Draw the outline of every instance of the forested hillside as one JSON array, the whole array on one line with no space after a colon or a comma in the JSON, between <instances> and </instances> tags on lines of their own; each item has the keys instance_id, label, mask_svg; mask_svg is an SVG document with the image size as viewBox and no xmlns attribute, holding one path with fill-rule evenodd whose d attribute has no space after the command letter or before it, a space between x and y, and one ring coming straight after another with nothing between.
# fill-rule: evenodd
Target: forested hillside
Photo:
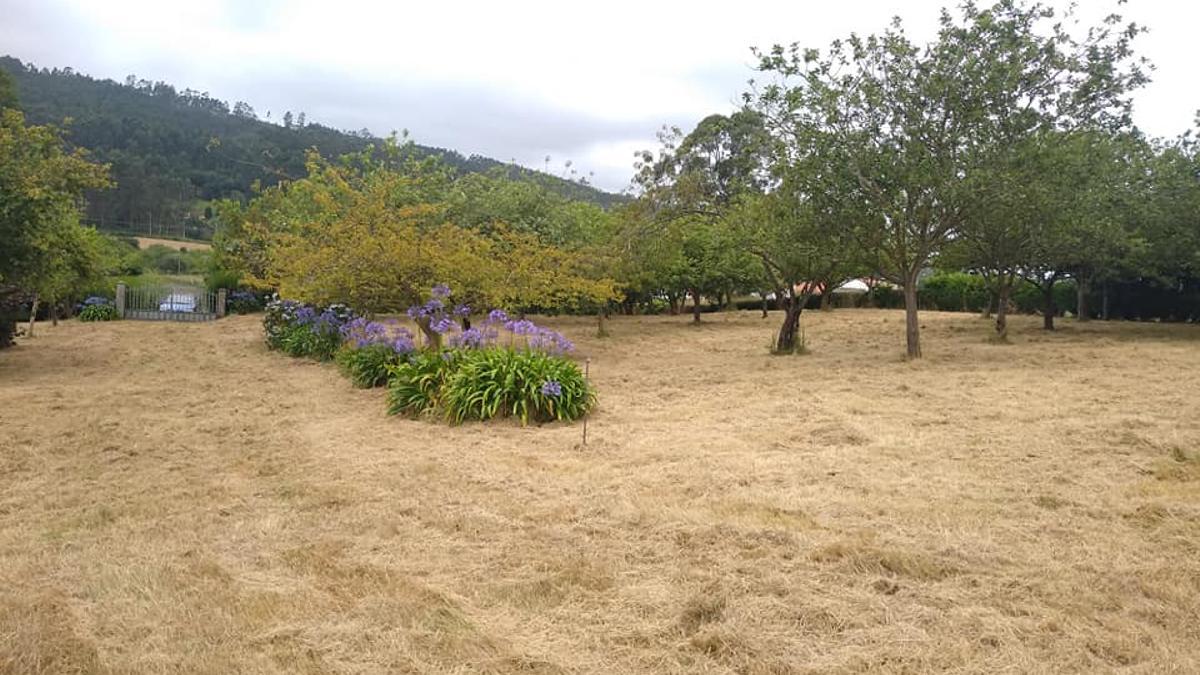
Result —
<instances>
[{"instance_id":1,"label":"forested hillside","mask_svg":"<svg viewBox=\"0 0 1200 675\"><path fill-rule=\"evenodd\" d=\"M314 147L326 158L355 152L378 140L366 132L344 132L307 119L303 113L277 111L271 121L264 120L245 102L228 103L203 92L128 77L124 83L92 78L69 69L41 69L8 56L0 57L0 66L15 80L19 104L31 124L62 124L67 118L68 143L88 149L96 160L110 164L116 188L89 193L85 221L108 230L207 238L211 236L209 200L248 197L257 181L265 186L304 175L305 152ZM414 145L414 153L439 155L458 172L497 172L536 181L565 196L607 206L622 199L584 184L475 155L465 156L453 150ZM404 122L400 111L396 124Z\"/></svg>"}]
</instances>

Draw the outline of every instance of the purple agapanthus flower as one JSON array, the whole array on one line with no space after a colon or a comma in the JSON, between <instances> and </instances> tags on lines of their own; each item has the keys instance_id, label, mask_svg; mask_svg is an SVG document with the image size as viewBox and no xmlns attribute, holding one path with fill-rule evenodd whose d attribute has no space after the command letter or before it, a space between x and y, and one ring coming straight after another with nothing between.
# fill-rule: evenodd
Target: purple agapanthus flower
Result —
<instances>
[{"instance_id":1,"label":"purple agapanthus flower","mask_svg":"<svg viewBox=\"0 0 1200 675\"><path fill-rule=\"evenodd\" d=\"M496 336L495 331L490 331L475 327L465 330L460 334L452 337L449 344L454 347L469 349L478 349L487 346Z\"/></svg>"},{"instance_id":2,"label":"purple agapanthus flower","mask_svg":"<svg viewBox=\"0 0 1200 675\"><path fill-rule=\"evenodd\" d=\"M560 382L553 380L546 380L541 387L541 393L545 396L555 398L560 397L563 389Z\"/></svg>"},{"instance_id":3,"label":"purple agapanthus flower","mask_svg":"<svg viewBox=\"0 0 1200 675\"><path fill-rule=\"evenodd\" d=\"M416 320L433 317L443 311L444 307L444 302L434 297L422 305L410 307L407 312L409 317Z\"/></svg>"},{"instance_id":4,"label":"purple agapanthus flower","mask_svg":"<svg viewBox=\"0 0 1200 675\"><path fill-rule=\"evenodd\" d=\"M532 335L536 333L538 329L536 325L531 321L522 319L523 320L510 320L504 324L507 330L516 335Z\"/></svg>"},{"instance_id":5,"label":"purple agapanthus flower","mask_svg":"<svg viewBox=\"0 0 1200 675\"><path fill-rule=\"evenodd\" d=\"M558 355L575 350L573 343L560 333L546 328L538 328L536 332L528 338L527 343L530 349L547 352L551 354Z\"/></svg>"},{"instance_id":6,"label":"purple agapanthus flower","mask_svg":"<svg viewBox=\"0 0 1200 675\"><path fill-rule=\"evenodd\" d=\"M503 324L508 322L509 318L506 312L501 309L494 309L489 312L487 319L487 323L494 323Z\"/></svg>"},{"instance_id":7,"label":"purple agapanthus flower","mask_svg":"<svg viewBox=\"0 0 1200 675\"><path fill-rule=\"evenodd\" d=\"M311 322L311 328L314 333L320 333L327 334L339 332L341 324L340 317L330 309L326 309L316 316Z\"/></svg>"},{"instance_id":8,"label":"purple agapanthus flower","mask_svg":"<svg viewBox=\"0 0 1200 675\"><path fill-rule=\"evenodd\" d=\"M449 286L445 284L437 284L432 289L432 295L436 298L448 298L451 294L451 290Z\"/></svg>"},{"instance_id":9,"label":"purple agapanthus flower","mask_svg":"<svg viewBox=\"0 0 1200 675\"><path fill-rule=\"evenodd\" d=\"M406 330L405 333L396 337L391 344L391 348L398 354L408 354L413 352L416 348L413 338Z\"/></svg>"},{"instance_id":10,"label":"purple agapanthus flower","mask_svg":"<svg viewBox=\"0 0 1200 675\"><path fill-rule=\"evenodd\" d=\"M295 310L295 322L299 325L308 325L314 323L317 318L317 312L313 307L307 306L302 306Z\"/></svg>"},{"instance_id":11,"label":"purple agapanthus flower","mask_svg":"<svg viewBox=\"0 0 1200 675\"><path fill-rule=\"evenodd\" d=\"M340 328L340 334L345 341L359 348L374 344L387 344L390 340L388 327L381 323L369 320L364 317L359 317L349 321Z\"/></svg>"},{"instance_id":12,"label":"purple agapanthus flower","mask_svg":"<svg viewBox=\"0 0 1200 675\"><path fill-rule=\"evenodd\" d=\"M460 304L453 309L453 314L458 317L468 317L471 313L471 309L468 305L464 304Z\"/></svg>"}]
</instances>

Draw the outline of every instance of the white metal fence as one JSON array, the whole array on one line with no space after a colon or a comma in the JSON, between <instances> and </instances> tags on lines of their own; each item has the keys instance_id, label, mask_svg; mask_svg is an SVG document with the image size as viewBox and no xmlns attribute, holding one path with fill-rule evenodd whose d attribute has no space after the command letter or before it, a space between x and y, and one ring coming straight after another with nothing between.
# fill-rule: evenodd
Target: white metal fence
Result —
<instances>
[{"instance_id":1,"label":"white metal fence","mask_svg":"<svg viewBox=\"0 0 1200 675\"><path fill-rule=\"evenodd\" d=\"M144 320L201 321L213 320L225 315L226 290L222 289L214 292L198 286L174 285L162 285L130 287L120 283L117 288L117 308L121 318Z\"/></svg>"}]
</instances>

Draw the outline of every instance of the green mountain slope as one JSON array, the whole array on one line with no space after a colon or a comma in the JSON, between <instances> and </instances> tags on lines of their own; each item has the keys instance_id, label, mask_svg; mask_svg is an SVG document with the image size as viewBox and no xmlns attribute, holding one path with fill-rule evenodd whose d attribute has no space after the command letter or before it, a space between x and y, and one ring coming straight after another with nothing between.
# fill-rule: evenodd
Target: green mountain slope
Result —
<instances>
[{"instance_id":1,"label":"green mountain slope","mask_svg":"<svg viewBox=\"0 0 1200 675\"><path fill-rule=\"evenodd\" d=\"M204 92L177 89L170 84L129 78L123 83L94 78L66 69L40 69L8 56L0 57L0 67L9 72L16 84L19 103L31 123L66 125L69 142L88 149L97 160L110 163L117 187L88 196L87 220L104 229L206 238L211 234L205 215L208 200L246 197L257 181L265 185L304 174L304 154L311 147L330 157L357 151L378 140L365 132L344 132L288 115L287 126L258 119L251 106L241 102L231 105ZM498 171L542 183L564 196L608 206L624 198L583 184L476 155L464 156L456 151L417 145L417 153L441 155L445 162L460 172Z\"/></svg>"}]
</instances>

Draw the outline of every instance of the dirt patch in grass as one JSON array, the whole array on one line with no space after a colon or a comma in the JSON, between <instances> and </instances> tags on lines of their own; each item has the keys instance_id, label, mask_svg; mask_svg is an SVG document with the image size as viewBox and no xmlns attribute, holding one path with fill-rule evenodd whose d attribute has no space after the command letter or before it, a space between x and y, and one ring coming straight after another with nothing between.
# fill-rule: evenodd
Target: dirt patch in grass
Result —
<instances>
[{"instance_id":1,"label":"dirt patch in grass","mask_svg":"<svg viewBox=\"0 0 1200 675\"><path fill-rule=\"evenodd\" d=\"M1200 671L1200 377L1200 328L1095 322L1044 334L1033 317L1014 317L1009 346L988 345L990 323L965 314L923 313L926 360L904 362L901 312L842 310L805 315L809 355L772 358L764 348L777 325L750 312L707 315L697 331L686 317L613 318L608 339L595 339L587 317L549 320L588 355L601 402L582 447L579 426L443 425L385 417L382 391L357 391L331 367L287 358L264 350L256 316L201 324L65 322L0 354L0 673L240 672L745 673Z\"/></svg>"},{"instance_id":2,"label":"dirt patch in grass","mask_svg":"<svg viewBox=\"0 0 1200 675\"><path fill-rule=\"evenodd\" d=\"M176 250L192 250L207 251L211 250L211 244L207 242L195 241L188 241L150 237L140 237L135 237L139 248L144 249L156 245L161 245Z\"/></svg>"}]
</instances>

